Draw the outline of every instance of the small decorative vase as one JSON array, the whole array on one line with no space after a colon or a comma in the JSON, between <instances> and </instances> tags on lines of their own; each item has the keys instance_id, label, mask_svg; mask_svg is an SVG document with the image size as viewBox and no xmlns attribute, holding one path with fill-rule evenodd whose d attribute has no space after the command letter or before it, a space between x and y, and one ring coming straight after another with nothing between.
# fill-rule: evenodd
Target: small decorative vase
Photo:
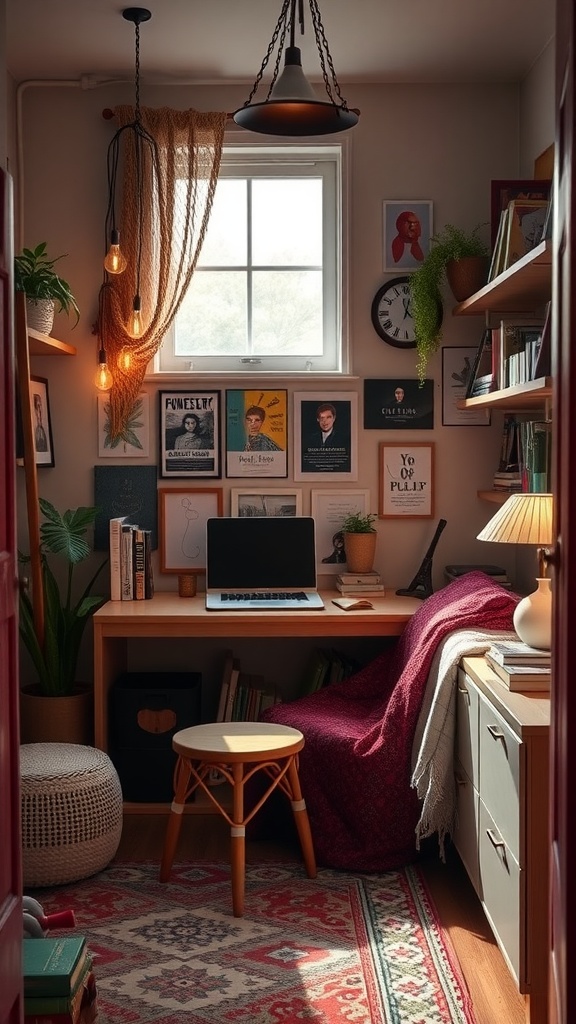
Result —
<instances>
[{"instance_id":1,"label":"small decorative vase","mask_svg":"<svg viewBox=\"0 0 576 1024\"><path fill-rule=\"evenodd\" d=\"M78 683L74 693L64 696L47 696L41 692L37 685L23 688L20 693L20 731L22 743L53 742L78 743L84 745L92 745L94 741L93 723L94 705L93 686Z\"/></svg>"},{"instance_id":2,"label":"small decorative vase","mask_svg":"<svg viewBox=\"0 0 576 1024\"><path fill-rule=\"evenodd\" d=\"M536 591L521 600L514 611L513 619L514 627L518 635L523 642L535 648L547 650L551 649L551 636L552 620L551 616L552 600L550 578L537 578L538 587Z\"/></svg>"},{"instance_id":3,"label":"small decorative vase","mask_svg":"<svg viewBox=\"0 0 576 1024\"><path fill-rule=\"evenodd\" d=\"M185 598L190 598L195 596L197 592L197 578L195 574L178 574L178 592L180 597Z\"/></svg>"},{"instance_id":4,"label":"small decorative vase","mask_svg":"<svg viewBox=\"0 0 576 1024\"><path fill-rule=\"evenodd\" d=\"M376 531L364 533L351 533L345 532L344 537L347 568L349 572L356 573L364 573L371 572L373 568L376 547L377 535Z\"/></svg>"},{"instance_id":5,"label":"small decorative vase","mask_svg":"<svg viewBox=\"0 0 576 1024\"><path fill-rule=\"evenodd\" d=\"M26 309L27 327L38 331L44 334L49 335L52 329L55 315L55 305L53 299L34 299L26 296Z\"/></svg>"},{"instance_id":6,"label":"small decorative vase","mask_svg":"<svg viewBox=\"0 0 576 1024\"><path fill-rule=\"evenodd\" d=\"M471 256L449 262L446 267L446 276L455 299L459 302L463 301L482 288L487 282L489 267L489 261L487 257L477 256Z\"/></svg>"}]
</instances>

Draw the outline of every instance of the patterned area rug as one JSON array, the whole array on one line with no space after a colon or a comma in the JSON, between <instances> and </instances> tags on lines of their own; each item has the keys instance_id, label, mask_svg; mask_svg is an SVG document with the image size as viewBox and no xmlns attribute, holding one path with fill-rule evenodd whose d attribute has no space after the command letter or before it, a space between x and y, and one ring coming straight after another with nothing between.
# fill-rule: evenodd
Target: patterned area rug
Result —
<instances>
[{"instance_id":1,"label":"patterned area rug","mask_svg":"<svg viewBox=\"0 0 576 1024\"><path fill-rule=\"evenodd\" d=\"M305 1021L317 1024L475 1024L469 997L454 954L437 918L419 871L413 867L376 875L351 874L320 868L316 881L308 879L300 865L276 864L247 865L245 914L241 919L232 917L230 875L228 865L175 865L169 883L158 882L158 864L114 864L94 878L73 885L34 891L46 912L72 908L76 915L76 931L85 934L94 957L99 1009L98 1024L300 1024Z\"/></svg>"}]
</instances>

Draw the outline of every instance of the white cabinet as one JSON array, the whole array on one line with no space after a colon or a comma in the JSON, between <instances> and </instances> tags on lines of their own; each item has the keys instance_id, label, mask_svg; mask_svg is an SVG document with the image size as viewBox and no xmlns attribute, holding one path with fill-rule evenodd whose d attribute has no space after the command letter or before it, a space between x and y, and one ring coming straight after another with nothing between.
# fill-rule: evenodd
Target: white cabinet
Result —
<instances>
[{"instance_id":1,"label":"white cabinet","mask_svg":"<svg viewBox=\"0 0 576 1024\"><path fill-rule=\"evenodd\" d=\"M550 708L549 698L510 692L489 668L483 657L465 658L459 672L457 702L456 771L458 797L458 823L453 839L487 916L499 946L522 993L530 996L531 1024L544 1024L547 987L548 933L547 887L549 842L548 833L548 754Z\"/></svg>"}]
</instances>

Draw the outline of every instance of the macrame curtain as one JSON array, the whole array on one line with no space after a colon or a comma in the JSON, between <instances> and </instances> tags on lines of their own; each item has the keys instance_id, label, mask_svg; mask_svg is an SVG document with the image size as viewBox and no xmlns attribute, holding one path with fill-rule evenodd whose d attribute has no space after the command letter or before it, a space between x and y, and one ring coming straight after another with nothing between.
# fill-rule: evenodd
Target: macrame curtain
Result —
<instances>
[{"instance_id":1,"label":"macrame curtain","mask_svg":"<svg viewBox=\"0 0 576 1024\"><path fill-rule=\"evenodd\" d=\"M223 112L180 111L167 108L144 108L140 109L141 123L156 143L157 157L147 145L140 145L142 204L138 202L138 157L135 132L126 129L122 136L123 181L121 214L119 224L122 250L128 261L127 269L120 275L107 275L100 294L99 335L114 376L114 382L110 395L110 424L112 438L119 434L140 391L148 363L157 352L176 314L192 278L206 231L218 177L227 115ZM127 329L136 293L141 295L144 332L139 338L131 338ZM135 108L121 105L113 110L120 128L135 121ZM130 369L118 367L118 358L124 350L130 354ZM137 258L139 243L141 247L140 287L137 281ZM143 217L139 223L139 208Z\"/></svg>"}]
</instances>

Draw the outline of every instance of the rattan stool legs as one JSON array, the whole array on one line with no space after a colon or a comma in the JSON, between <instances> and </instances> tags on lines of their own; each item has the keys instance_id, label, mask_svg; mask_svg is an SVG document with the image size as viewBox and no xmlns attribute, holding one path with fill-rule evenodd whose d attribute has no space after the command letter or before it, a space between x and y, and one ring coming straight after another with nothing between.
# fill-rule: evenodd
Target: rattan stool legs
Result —
<instances>
[{"instance_id":1,"label":"rattan stool legs","mask_svg":"<svg viewBox=\"0 0 576 1024\"><path fill-rule=\"evenodd\" d=\"M316 865L310 825L298 775L297 758L305 740L299 731L288 727L263 723L237 722L194 726L176 733L173 738L173 747L178 755L174 784L175 793L168 821L160 872L160 881L168 881L176 851L185 803L199 786L230 825L231 845L232 906L234 916L241 917L244 910L245 876L245 830L248 823L278 786L290 799L307 875L313 879L316 875ZM266 791L247 815L244 805L244 785L259 771L265 772L269 779ZM208 777L215 768L232 786L232 806L231 812L220 797L219 788L209 786Z\"/></svg>"}]
</instances>

